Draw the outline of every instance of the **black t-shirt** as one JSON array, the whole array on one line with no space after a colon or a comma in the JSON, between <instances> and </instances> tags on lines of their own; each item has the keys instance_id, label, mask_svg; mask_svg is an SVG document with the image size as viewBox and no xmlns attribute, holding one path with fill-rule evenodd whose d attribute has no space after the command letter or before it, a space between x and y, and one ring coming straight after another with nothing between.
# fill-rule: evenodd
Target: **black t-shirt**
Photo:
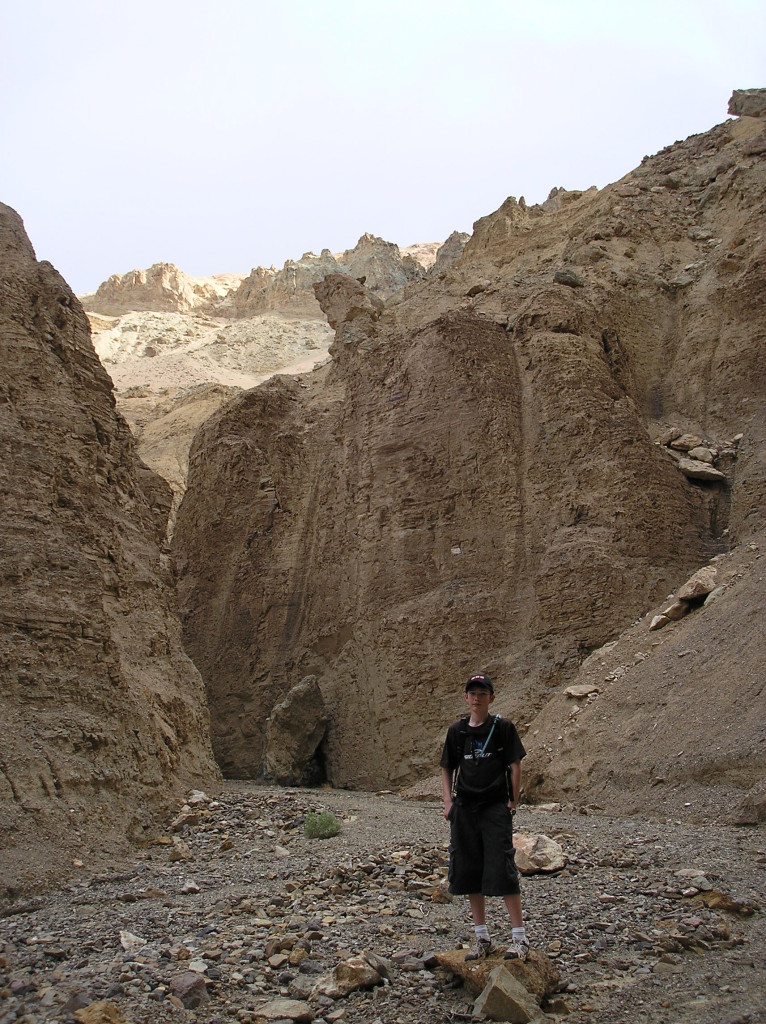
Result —
<instances>
[{"instance_id":1,"label":"black t-shirt","mask_svg":"<svg viewBox=\"0 0 766 1024\"><path fill-rule=\"evenodd\" d=\"M482 726L474 727L468 726L468 717L462 718L449 727L441 756L440 765L452 775L459 766L456 791L458 799L470 802L508 801L511 797L510 782L507 772L511 764L522 759L526 752L513 723L498 716L490 715Z\"/></svg>"}]
</instances>

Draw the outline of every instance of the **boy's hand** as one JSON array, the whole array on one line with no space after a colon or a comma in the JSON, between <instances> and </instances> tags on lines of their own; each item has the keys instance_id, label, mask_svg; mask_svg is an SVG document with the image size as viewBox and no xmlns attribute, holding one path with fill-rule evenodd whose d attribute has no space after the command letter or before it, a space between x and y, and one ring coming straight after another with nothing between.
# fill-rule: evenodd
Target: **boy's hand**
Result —
<instances>
[{"instance_id":1,"label":"boy's hand","mask_svg":"<svg viewBox=\"0 0 766 1024\"><path fill-rule=\"evenodd\" d=\"M443 816L446 820L450 813L452 807L453 801L449 800L444 803Z\"/></svg>"}]
</instances>

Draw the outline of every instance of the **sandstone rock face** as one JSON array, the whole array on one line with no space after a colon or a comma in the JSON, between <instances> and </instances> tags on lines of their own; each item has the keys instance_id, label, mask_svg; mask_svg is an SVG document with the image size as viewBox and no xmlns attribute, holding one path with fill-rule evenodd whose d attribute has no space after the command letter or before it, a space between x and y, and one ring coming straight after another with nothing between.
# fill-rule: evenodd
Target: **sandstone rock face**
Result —
<instances>
[{"instance_id":1,"label":"sandstone rock face","mask_svg":"<svg viewBox=\"0 0 766 1024\"><path fill-rule=\"evenodd\" d=\"M664 150L611 187L579 193L558 192L542 207L508 199L496 213L479 221L462 255L443 273L393 294L378 317L371 312L338 323L332 364L300 382L276 380L236 400L202 426L191 452L189 490L180 510L175 544L187 647L202 672L211 700L215 748L227 774L248 775L262 771L264 722L271 709L305 674L316 674L328 713L327 774L335 785L376 788L408 783L435 769L445 725L461 710L461 682L472 669L485 668L496 678L498 708L525 728L553 690L573 682L585 655L616 636L720 550L756 535L763 522L766 437L764 339L766 180L763 158L750 147L759 123L751 119L726 124ZM743 436L722 480L689 480L657 439L671 429L701 438ZM614 737L631 752L627 726Z\"/></svg>"},{"instance_id":2,"label":"sandstone rock face","mask_svg":"<svg viewBox=\"0 0 766 1024\"><path fill-rule=\"evenodd\" d=\"M193 278L169 263L159 263L145 270L134 270L122 275L116 274L100 285L95 294L83 297L83 303L87 309L96 313L118 316L126 312L140 310L186 312L199 307L211 308L220 305L241 282L244 275L219 275L208 278Z\"/></svg>"},{"instance_id":3,"label":"sandstone rock face","mask_svg":"<svg viewBox=\"0 0 766 1024\"><path fill-rule=\"evenodd\" d=\"M710 544L705 505L642 432L635 408L614 384L597 339L575 338L565 347L557 334L534 330L513 345L503 327L474 315L459 313L442 318L412 337L389 337L371 351L346 344L342 359L309 389L282 378L237 399L204 425L192 446L190 488L178 514L177 548L187 647L206 679L214 712L214 741L220 762L230 774L260 772L264 718L277 697L294 685L294 672L317 674L330 715L328 763L332 783L374 788L409 781L434 761L435 738L457 709L456 684L479 661L509 659L524 680L518 688L524 702L577 655L577 643L592 644L615 628L615 594L637 611L670 563L694 564L691 555ZM600 466L593 493L578 492L589 519L571 503L571 487L588 479L594 462ZM403 723L402 688L422 692L415 723ZM527 405L525 372L532 353L541 386ZM581 387L563 386L576 355L583 363ZM623 527L602 497L613 489L627 517ZM652 479L652 491L634 487L635 477ZM666 512L658 519L654 508L659 495Z\"/></svg>"},{"instance_id":4,"label":"sandstone rock face","mask_svg":"<svg viewBox=\"0 0 766 1024\"><path fill-rule=\"evenodd\" d=\"M376 297L384 299L411 282L424 278L431 261L427 250L424 254L420 247L413 247L412 255L405 251L404 256L398 246L366 233L359 240L354 248L336 256L325 248L319 256L307 252L299 261L288 260L280 271L259 267L253 270L233 295L233 307L237 316L249 316L277 310L289 315L321 317L321 309L313 294L312 286L329 274L342 274L356 279L363 277L368 290Z\"/></svg>"},{"instance_id":5,"label":"sandstone rock face","mask_svg":"<svg viewBox=\"0 0 766 1024\"><path fill-rule=\"evenodd\" d=\"M4 370L0 391L0 489L2 493L0 567L0 660L3 682L0 769L0 836L4 885L64 870L74 854L92 861L128 838L136 838L193 780L210 785L218 777L209 746L207 710L200 676L183 651L168 568L160 546L170 505L169 487L137 459L129 429L115 410L111 384L94 351L85 314L65 282L48 263L38 263L16 212L0 205L0 353Z\"/></svg>"},{"instance_id":6,"label":"sandstone rock face","mask_svg":"<svg viewBox=\"0 0 766 1024\"><path fill-rule=\"evenodd\" d=\"M339 272L337 260L327 248L318 255L307 253L299 260L288 260L280 271L270 268L256 267L233 295L233 307L236 315L249 316L278 310L295 316L320 318L322 314L313 297L311 286L327 274Z\"/></svg>"}]
</instances>

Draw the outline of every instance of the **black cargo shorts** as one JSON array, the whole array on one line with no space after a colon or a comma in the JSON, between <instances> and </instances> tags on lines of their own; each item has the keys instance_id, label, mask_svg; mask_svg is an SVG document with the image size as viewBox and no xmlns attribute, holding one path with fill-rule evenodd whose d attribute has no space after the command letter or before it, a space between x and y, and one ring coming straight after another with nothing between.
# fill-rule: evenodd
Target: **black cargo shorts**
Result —
<instances>
[{"instance_id":1,"label":"black cargo shorts","mask_svg":"<svg viewBox=\"0 0 766 1024\"><path fill-rule=\"evenodd\" d=\"M519 875L516 867L512 836L512 814L505 801L474 805L454 802L449 814L450 836L448 882L450 892L456 895L481 894L488 896L502 896L520 893Z\"/></svg>"}]
</instances>

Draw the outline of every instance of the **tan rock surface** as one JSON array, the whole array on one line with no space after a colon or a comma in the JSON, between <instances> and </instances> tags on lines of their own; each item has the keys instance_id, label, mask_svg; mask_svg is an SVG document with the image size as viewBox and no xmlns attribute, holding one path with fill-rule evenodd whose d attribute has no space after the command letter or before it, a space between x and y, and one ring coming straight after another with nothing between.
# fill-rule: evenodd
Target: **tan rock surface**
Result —
<instances>
[{"instance_id":1,"label":"tan rock surface","mask_svg":"<svg viewBox=\"0 0 766 1024\"><path fill-rule=\"evenodd\" d=\"M309 371L325 359L334 336L313 294L312 285L328 273L342 274L348 281L363 275L375 293L375 302L425 275L441 247L433 242L402 248L365 233L354 248L334 257L327 249L318 257L308 252L299 261L288 261L282 271L257 267L245 281L243 275L222 275L194 279L171 264L158 264L150 268L110 277L94 294L82 298L89 315L96 351L115 384L118 405L136 437L141 458L171 484L174 496L170 530L185 486L190 442L199 425L239 389L252 388L278 372L293 374ZM441 260L454 258L455 240Z\"/></svg>"},{"instance_id":2,"label":"tan rock surface","mask_svg":"<svg viewBox=\"0 0 766 1024\"><path fill-rule=\"evenodd\" d=\"M502 964L495 967L490 974L487 984L474 1004L474 1013L495 1021L510 1022L514 1024L525 1024L541 1018L540 1006L521 983Z\"/></svg>"},{"instance_id":3,"label":"tan rock surface","mask_svg":"<svg viewBox=\"0 0 766 1024\"><path fill-rule=\"evenodd\" d=\"M377 788L416 781L436 764L445 723L460 710L458 685L469 669L486 668L497 678L498 707L525 728L552 693L574 681L585 655L617 637L716 552L754 537L762 527L766 438L763 294L766 181L763 158L749 146L763 125L734 122L667 148L606 190L555 194L539 208L510 199L478 224L462 255L441 277L412 284L389 299L381 315L339 324L333 365L299 381L277 380L238 399L204 425L192 448L190 489L180 511L176 541L187 646L205 678L213 709L214 744L226 773L256 775L263 769L263 721L273 705L307 672L317 675L330 716L327 738L328 777L334 784ZM689 481L655 439L669 429L702 437L744 436L723 482ZM653 728L652 708L666 697L661 679L644 677L643 704L623 720L609 714L613 771L625 774L636 755L634 738ZM572 758L572 780L550 765L562 720L552 713L529 744L552 796L589 783ZM718 726L705 700L694 704L693 755L701 767L710 763L709 733ZM731 699L728 707L745 736L749 778L763 771L752 718L743 721ZM762 643L762 627L736 633L745 683ZM681 719L680 703L654 760L669 760ZM641 787L651 786L649 766L641 770ZM726 776L731 793L743 779ZM603 693L588 708L608 705Z\"/></svg>"},{"instance_id":4,"label":"tan rock surface","mask_svg":"<svg viewBox=\"0 0 766 1024\"><path fill-rule=\"evenodd\" d=\"M0 769L0 832L2 883L11 886L71 869L72 857L101 858L121 844L140 838L155 818L192 780L209 785L218 777L210 752L207 708L199 674L183 651L167 559L161 548L171 497L168 485L139 461L126 422L116 413L111 384L94 351L85 314L68 286L48 263L38 263L16 212L0 205L0 354L4 371L0 391L0 491L4 496L0 512L0 623L0 661L3 679Z\"/></svg>"},{"instance_id":5,"label":"tan rock surface","mask_svg":"<svg viewBox=\"0 0 766 1024\"><path fill-rule=\"evenodd\" d=\"M662 818L681 815L696 822L714 817L727 821L764 820L764 806L757 796L765 774L766 714L760 667L766 659L766 629L763 622L764 590L761 553L766 542L763 532L758 542L751 542L716 560L717 579L726 586L721 595L677 622L668 622L659 634L648 630L655 608L626 629L615 643L593 652L581 667L577 682L597 684L602 692L572 716L571 701L557 694L533 721L524 741L531 753L525 761L528 797L585 800L616 813L639 813Z\"/></svg>"},{"instance_id":6,"label":"tan rock surface","mask_svg":"<svg viewBox=\"0 0 766 1024\"><path fill-rule=\"evenodd\" d=\"M91 312L117 316L130 311L145 310L182 312L201 307L210 308L222 304L231 293L240 285L245 275L223 274L205 278L191 277L170 263L160 263L144 270L134 270L122 275L116 274L100 285L95 294L82 297L83 305Z\"/></svg>"},{"instance_id":7,"label":"tan rock surface","mask_svg":"<svg viewBox=\"0 0 766 1024\"><path fill-rule=\"evenodd\" d=\"M96 351L112 379L120 412L125 416L136 439L140 457L172 486L174 497L171 525L186 484L189 445L197 429L213 412L241 390L255 386L278 372L297 373L308 371L326 358L334 335L326 323L315 319L301 320L274 315L234 320L202 313L140 311L113 318L89 313Z\"/></svg>"},{"instance_id":8,"label":"tan rock surface","mask_svg":"<svg viewBox=\"0 0 766 1024\"><path fill-rule=\"evenodd\" d=\"M366 232L359 240L354 248L335 255L325 248L320 254L305 253L300 260L288 260L281 269L256 267L234 293L231 299L236 316L250 316L276 311L293 316L322 318L322 313L311 288L329 274L341 274L356 279L363 277L370 292L378 298L385 299L411 282L423 278L436 257L437 244L412 246L402 251L394 244Z\"/></svg>"}]
</instances>

